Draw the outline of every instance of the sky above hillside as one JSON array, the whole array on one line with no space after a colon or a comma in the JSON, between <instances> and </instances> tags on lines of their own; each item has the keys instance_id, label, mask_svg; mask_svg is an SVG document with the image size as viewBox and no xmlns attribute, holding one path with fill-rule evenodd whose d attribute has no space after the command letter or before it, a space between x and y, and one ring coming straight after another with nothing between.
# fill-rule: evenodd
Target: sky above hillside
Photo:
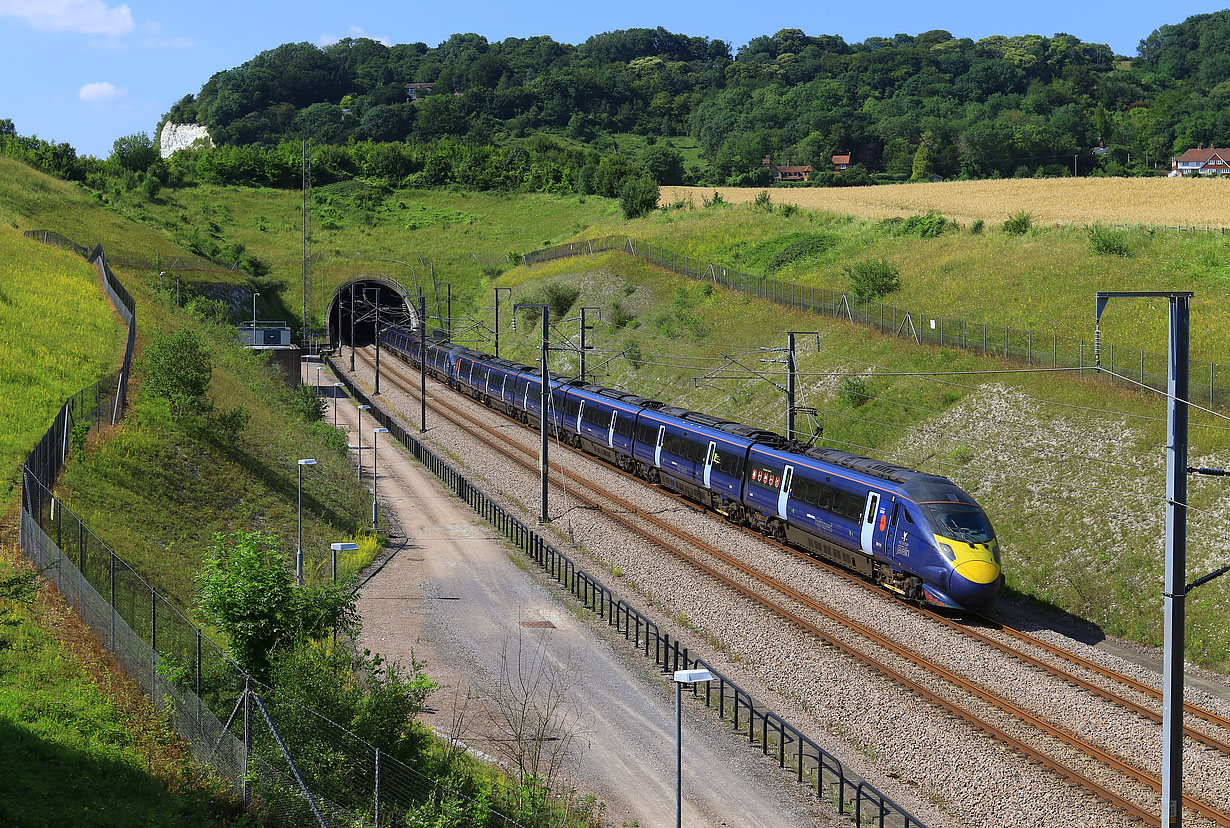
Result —
<instances>
[{"instance_id":1,"label":"sky above hillside","mask_svg":"<svg viewBox=\"0 0 1230 828\"><path fill-rule=\"evenodd\" d=\"M14 120L19 132L73 145L82 153L106 157L116 137L144 131L152 134L161 115L184 94L195 94L214 72L241 64L259 52L285 42L310 42L323 46L345 36L367 36L390 44L421 41L433 47L457 32L475 32L493 40L546 34L560 42L579 43L593 34L622 28L663 26L671 31L729 41L735 49L757 36L797 27L810 35L837 34L854 43L870 37L944 29L959 37L1069 33L1085 41L1106 43L1118 54L1135 56L1138 41L1159 26L1220 8L1186 0L1161 5L1132 0L1114 5L1043 0L1030 3L942 2L937 4L886 0L872 6L844 4L780 4L770 8L729 0L680 0L668 3L633 0L595 6L547 2L520 3L496 2L403 3L392 0L309 2L214 0L208 3L94 0L0 0L0 117Z\"/></svg>"}]
</instances>

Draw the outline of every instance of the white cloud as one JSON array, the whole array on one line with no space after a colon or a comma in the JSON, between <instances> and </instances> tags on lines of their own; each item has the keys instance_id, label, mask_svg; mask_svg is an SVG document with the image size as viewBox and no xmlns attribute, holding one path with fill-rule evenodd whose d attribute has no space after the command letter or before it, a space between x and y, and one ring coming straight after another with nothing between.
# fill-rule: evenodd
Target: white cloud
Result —
<instances>
[{"instance_id":1,"label":"white cloud","mask_svg":"<svg viewBox=\"0 0 1230 828\"><path fill-rule=\"evenodd\" d=\"M102 0L4 0L0 5L0 15L17 18L40 30L57 32L62 31L90 34L123 35L130 33L136 27L128 4L110 7Z\"/></svg>"},{"instance_id":2,"label":"white cloud","mask_svg":"<svg viewBox=\"0 0 1230 828\"><path fill-rule=\"evenodd\" d=\"M77 96L83 102L97 106L113 103L122 100L126 94L125 90L120 89L108 82L96 82L83 85L79 90Z\"/></svg>"},{"instance_id":3,"label":"white cloud","mask_svg":"<svg viewBox=\"0 0 1230 828\"><path fill-rule=\"evenodd\" d=\"M388 47L390 43L388 36L378 36L367 33L363 28L351 25L347 34L343 37L358 38L367 38L379 42ZM321 46L328 46L338 42L342 37L330 34L322 34L319 41Z\"/></svg>"}]
</instances>

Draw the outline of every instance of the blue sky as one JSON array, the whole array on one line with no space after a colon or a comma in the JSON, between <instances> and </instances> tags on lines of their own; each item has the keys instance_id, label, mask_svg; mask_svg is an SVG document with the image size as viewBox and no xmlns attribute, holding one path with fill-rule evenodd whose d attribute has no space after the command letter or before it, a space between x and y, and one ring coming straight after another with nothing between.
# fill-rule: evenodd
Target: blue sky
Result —
<instances>
[{"instance_id":1,"label":"blue sky","mask_svg":"<svg viewBox=\"0 0 1230 828\"><path fill-rule=\"evenodd\" d=\"M434 46L456 32L477 32L491 40L544 34L574 44L595 33L623 28L663 26L676 32L727 40L736 48L756 36L795 26L810 34L839 34L852 43L870 37L945 29L960 37L1067 32L1083 40L1109 44L1117 53L1134 56L1138 41L1159 26L1219 8L1183 0L1161 5L1130 0L1116 4L1039 1L1029 3L947 2L936 4L902 0L885 0L873 5L824 3L776 4L768 10L754 3L725 0L662 2L631 0L610 4L478 2L402 3L385 0L338 2L266 0L196 2L137 0L0 0L0 116L14 120L19 132L71 143L81 152L105 157L116 137L143 131L152 133L161 115L184 94L195 93L214 72L238 65L259 52L285 42L306 41L322 45L345 36L366 36L392 43L421 41Z\"/></svg>"}]
</instances>

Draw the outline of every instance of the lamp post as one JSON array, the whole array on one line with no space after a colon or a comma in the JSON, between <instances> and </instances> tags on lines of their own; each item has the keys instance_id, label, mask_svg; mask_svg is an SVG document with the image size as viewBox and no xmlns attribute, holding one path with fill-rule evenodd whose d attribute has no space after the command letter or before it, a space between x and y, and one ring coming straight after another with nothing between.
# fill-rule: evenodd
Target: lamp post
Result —
<instances>
[{"instance_id":1,"label":"lamp post","mask_svg":"<svg viewBox=\"0 0 1230 828\"><path fill-rule=\"evenodd\" d=\"M357 550L358 544L351 542L330 543L331 555L331 580L336 583L337 575L337 556L339 551L350 551Z\"/></svg>"},{"instance_id":2,"label":"lamp post","mask_svg":"<svg viewBox=\"0 0 1230 828\"><path fill-rule=\"evenodd\" d=\"M494 287L494 323L495 357L499 359L500 353L500 346L499 342L500 332L499 321L500 291L507 291L511 300L512 290L508 287Z\"/></svg>"},{"instance_id":3,"label":"lamp post","mask_svg":"<svg viewBox=\"0 0 1230 828\"><path fill-rule=\"evenodd\" d=\"M674 673L674 679L676 690L676 774L677 781L676 802L676 828L682 827L682 732L681 719L682 689L683 685L711 681L715 676L707 669L691 669L689 670L679 670Z\"/></svg>"},{"instance_id":4,"label":"lamp post","mask_svg":"<svg viewBox=\"0 0 1230 828\"><path fill-rule=\"evenodd\" d=\"M372 509L372 527L374 532L377 528L378 523L377 502L377 467L376 463L377 459L377 435L384 433L388 433L389 429L381 427L373 429L373 470L372 474L373 482Z\"/></svg>"},{"instance_id":5,"label":"lamp post","mask_svg":"<svg viewBox=\"0 0 1230 828\"><path fill-rule=\"evenodd\" d=\"M357 479L361 481L362 473L362 430L361 423L362 411L370 409L370 405L363 404L358 406L358 417L356 430L358 435L358 466Z\"/></svg>"},{"instance_id":6,"label":"lamp post","mask_svg":"<svg viewBox=\"0 0 1230 828\"><path fill-rule=\"evenodd\" d=\"M252 325L252 345L255 346L261 344L257 342L257 317L256 298L260 296L261 292L254 292L252 299L253 312Z\"/></svg>"},{"instance_id":7,"label":"lamp post","mask_svg":"<svg viewBox=\"0 0 1230 828\"><path fill-rule=\"evenodd\" d=\"M344 383L340 382L334 382L333 385L334 389L333 398L333 424L336 429L337 425L337 402L338 398L341 394L341 389L344 388Z\"/></svg>"},{"instance_id":8,"label":"lamp post","mask_svg":"<svg viewBox=\"0 0 1230 828\"><path fill-rule=\"evenodd\" d=\"M302 482L304 466L316 465L317 461L311 458L298 460L298 537L296 553L296 580L298 585L302 586L304 582L303 573L302 528Z\"/></svg>"}]
</instances>

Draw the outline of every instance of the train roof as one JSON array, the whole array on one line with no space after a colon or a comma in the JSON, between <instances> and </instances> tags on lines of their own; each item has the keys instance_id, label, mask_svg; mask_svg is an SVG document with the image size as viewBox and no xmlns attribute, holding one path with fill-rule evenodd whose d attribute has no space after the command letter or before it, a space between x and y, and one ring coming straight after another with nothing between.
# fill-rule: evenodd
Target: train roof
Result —
<instances>
[{"instance_id":1,"label":"train roof","mask_svg":"<svg viewBox=\"0 0 1230 828\"><path fill-rule=\"evenodd\" d=\"M807 448L804 452L805 456L875 477L904 485L918 476L919 472L898 465L852 453L841 449L822 447Z\"/></svg>"}]
</instances>

